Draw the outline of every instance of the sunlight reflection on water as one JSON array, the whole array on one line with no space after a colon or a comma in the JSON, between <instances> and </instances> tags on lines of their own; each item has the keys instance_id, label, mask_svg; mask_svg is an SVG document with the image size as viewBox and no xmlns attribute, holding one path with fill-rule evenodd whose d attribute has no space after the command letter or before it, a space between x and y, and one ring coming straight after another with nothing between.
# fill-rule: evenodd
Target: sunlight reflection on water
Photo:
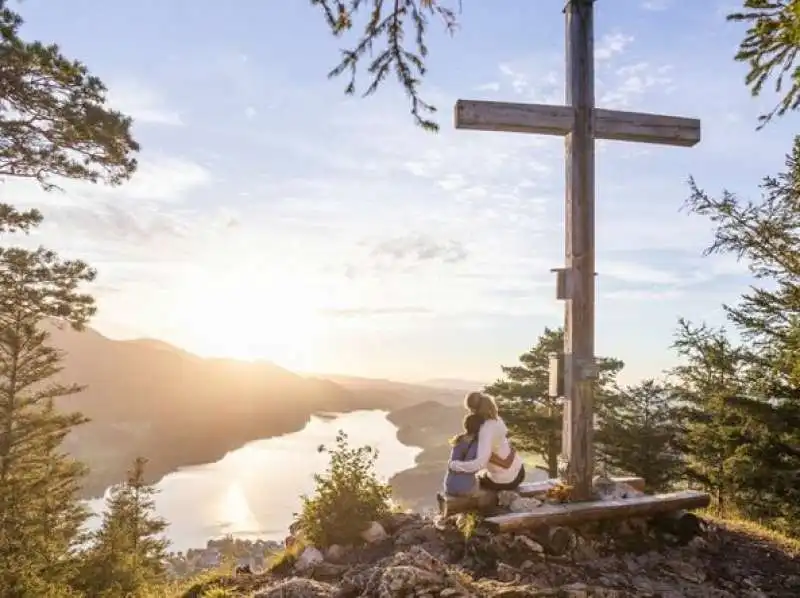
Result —
<instances>
[{"instance_id":1,"label":"sunlight reflection on water","mask_svg":"<svg viewBox=\"0 0 800 598\"><path fill-rule=\"evenodd\" d=\"M327 468L327 455L316 452L319 445L332 443L338 430L344 430L348 435L351 446L372 445L380 450L376 468L379 476L386 479L399 471L412 467L419 449L403 446L396 438L396 427L388 421L384 411L357 411L332 418L315 416L303 430L284 436L256 441L229 453L218 462L182 469L165 477L158 485L159 493L156 498L157 512L171 523L167 533L172 542L171 551L184 550L190 547L204 547L207 539L229 533L237 537L282 540L300 502L299 495L313 491L313 474ZM99 513L103 506L103 499L88 501L94 512ZM98 523L95 517L92 527Z\"/></svg>"}]
</instances>

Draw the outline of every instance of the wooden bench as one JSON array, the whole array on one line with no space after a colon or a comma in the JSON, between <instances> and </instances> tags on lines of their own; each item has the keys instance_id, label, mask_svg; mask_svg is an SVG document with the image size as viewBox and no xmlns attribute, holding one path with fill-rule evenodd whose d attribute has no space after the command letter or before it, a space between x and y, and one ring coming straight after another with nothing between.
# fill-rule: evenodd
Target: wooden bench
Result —
<instances>
[{"instance_id":1,"label":"wooden bench","mask_svg":"<svg viewBox=\"0 0 800 598\"><path fill-rule=\"evenodd\" d=\"M437 495L437 499L440 515L444 517L458 513L471 512L484 512L492 509L497 506L497 493L489 490L480 490L474 494L466 496L454 496L441 494ZM522 497L544 498L548 491L560 483L556 478L542 481L522 483L515 491ZM644 492L645 480L640 477L617 477L610 480L616 484L626 484L638 492Z\"/></svg>"},{"instance_id":2,"label":"wooden bench","mask_svg":"<svg viewBox=\"0 0 800 598\"><path fill-rule=\"evenodd\" d=\"M486 518L483 523L496 532L509 532L535 529L542 527L551 528L561 526L573 526L589 522L619 518L654 517L668 513L707 507L710 503L710 496L706 493L694 491L684 491L657 495L643 495L630 498L551 505L543 505L529 512L504 514Z\"/></svg>"}]
</instances>

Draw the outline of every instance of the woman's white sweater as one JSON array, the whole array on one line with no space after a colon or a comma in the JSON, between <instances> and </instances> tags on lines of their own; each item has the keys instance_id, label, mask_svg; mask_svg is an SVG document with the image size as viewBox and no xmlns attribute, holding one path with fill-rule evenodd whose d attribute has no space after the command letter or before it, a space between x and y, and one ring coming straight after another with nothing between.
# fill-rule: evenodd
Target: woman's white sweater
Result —
<instances>
[{"instance_id":1,"label":"woman's white sweater","mask_svg":"<svg viewBox=\"0 0 800 598\"><path fill-rule=\"evenodd\" d=\"M502 418L486 420L481 426L478 437L478 445L476 459L468 461L451 461L449 465L450 469L455 472L474 473L486 468L490 480L500 484L512 483L519 473L523 465L520 455L516 454L510 467L506 469L490 462L492 452L501 459L508 457L512 449L507 437L508 432L507 427Z\"/></svg>"}]
</instances>

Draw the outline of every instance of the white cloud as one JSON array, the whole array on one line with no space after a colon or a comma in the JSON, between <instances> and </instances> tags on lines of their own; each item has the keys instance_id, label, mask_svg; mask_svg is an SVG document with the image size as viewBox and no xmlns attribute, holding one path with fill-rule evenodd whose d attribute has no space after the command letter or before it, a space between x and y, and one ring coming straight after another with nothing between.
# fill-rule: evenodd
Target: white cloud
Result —
<instances>
[{"instance_id":1,"label":"white cloud","mask_svg":"<svg viewBox=\"0 0 800 598\"><path fill-rule=\"evenodd\" d=\"M618 55L622 54L626 49L634 40L633 36L628 35L618 32L604 34L595 47L595 60L602 63L611 59Z\"/></svg>"},{"instance_id":2,"label":"white cloud","mask_svg":"<svg viewBox=\"0 0 800 598\"><path fill-rule=\"evenodd\" d=\"M129 183L120 187L105 190L111 194L136 199L171 202L183 200L193 191L208 184L212 181L212 175L205 167L191 160L178 157L157 154L141 160L139 169Z\"/></svg>"},{"instance_id":3,"label":"white cloud","mask_svg":"<svg viewBox=\"0 0 800 598\"><path fill-rule=\"evenodd\" d=\"M121 79L108 85L108 102L110 106L126 115L131 117L138 123L155 124L177 126L184 124L179 112L166 108L164 99L156 90L142 82L129 79Z\"/></svg>"},{"instance_id":4,"label":"white cloud","mask_svg":"<svg viewBox=\"0 0 800 598\"><path fill-rule=\"evenodd\" d=\"M61 188L46 193L35 181L24 179L6 179L0 187L0 199L17 205L38 207L57 206L74 206L85 207L95 205L102 205L110 201L124 201L129 200L163 202L179 202L187 198L189 194L209 184L212 180L211 172L194 161L179 157L155 154L146 154L141 157L138 169L130 181L120 186L115 187L72 180L53 180Z\"/></svg>"},{"instance_id":5,"label":"white cloud","mask_svg":"<svg viewBox=\"0 0 800 598\"><path fill-rule=\"evenodd\" d=\"M612 83L601 85L601 92L599 104L605 107L622 108L628 108L649 91L656 90L662 93L668 92L673 82L670 74L672 67L668 65L655 66L645 62L639 62L634 64L623 66L616 69L610 77Z\"/></svg>"},{"instance_id":6,"label":"white cloud","mask_svg":"<svg viewBox=\"0 0 800 598\"><path fill-rule=\"evenodd\" d=\"M646 284L671 285L679 284L683 280L673 272L666 270L654 268L641 263L633 262L612 262L603 262L600 269L602 274L622 282Z\"/></svg>"},{"instance_id":7,"label":"white cloud","mask_svg":"<svg viewBox=\"0 0 800 598\"><path fill-rule=\"evenodd\" d=\"M505 347L528 342L542 323L559 324L564 305L554 299L554 268L564 264L564 140L527 135L453 130L448 115L456 96L433 88L434 80L426 81L425 96L440 108L442 131L433 137L409 123L406 101L383 92L367 100L342 99L340 85L296 91L299 107L280 100L296 92L281 86L277 101L256 64L233 53L223 74L233 80L224 90L227 112L209 102L220 118L204 138L217 154L213 166L145 151L138 179L111 194L103 190L95 196L70 195L76 203L93 201L94 214L64 213L61 235L72 229L71 245L99 256L99 245L79 245L77 236L88 237L92 227L105 227L106 260L98 264L109 287L134 279L154 297L179 285L163 272L191 266L225 274L245 263L231 279L245 291L249 286L302 291L317 313L329 314L339 328L359 327L383 333L437 335L443 323L468 336L486 330L480 342ZM597 104L680 114L688 109L703 118L704 140L697 149L667 148L610 142L598 144L596 234L600 326L633 313L650 315L662 325L680 310L712 309L720 285L742 273L741 265L699 257L710 237L707 221L677 213L686 193L685 176L692 171L702 183L715 185L723 177L738 175L744 166L727 158L737 144L751 146L746 155L760 159L771 138L746 131L753 110L728 91L742 87L738 72L717 73L694 48L675 54L621 32L597 36ZM473 70L452 85L509 101L561 103L565 97L563 55L546 49L526 59L508 55L499 67ZM448 338L431 339L436 348L461 343ZM744 126L733 129L729 114L742 115ZM170 269L150 270L156 263L169 263ZM706 303L698 308L698 290Z\"/></svg>"}]
</instances>

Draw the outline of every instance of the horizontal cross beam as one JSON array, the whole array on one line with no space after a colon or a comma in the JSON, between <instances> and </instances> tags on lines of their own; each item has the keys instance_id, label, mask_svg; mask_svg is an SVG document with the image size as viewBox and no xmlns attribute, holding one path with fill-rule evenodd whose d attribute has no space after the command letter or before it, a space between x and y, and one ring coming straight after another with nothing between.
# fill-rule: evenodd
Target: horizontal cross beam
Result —
<instances>
[{"instance_id":1,"label":"horizontal cross beam","mask_svg":"<svg viewBox=\"0 0 800 598\"><path fill-rule=\"evenodd\" d=\"M510 132L562 136L569 134L573 127L574 109L568 106L463 100L457 100L455 108L455 126L459 129ZM614 140L689 147L696 145L702 136L699 119L600 109L594 108L594 139Z\"/></svg>"}]
</instances>

